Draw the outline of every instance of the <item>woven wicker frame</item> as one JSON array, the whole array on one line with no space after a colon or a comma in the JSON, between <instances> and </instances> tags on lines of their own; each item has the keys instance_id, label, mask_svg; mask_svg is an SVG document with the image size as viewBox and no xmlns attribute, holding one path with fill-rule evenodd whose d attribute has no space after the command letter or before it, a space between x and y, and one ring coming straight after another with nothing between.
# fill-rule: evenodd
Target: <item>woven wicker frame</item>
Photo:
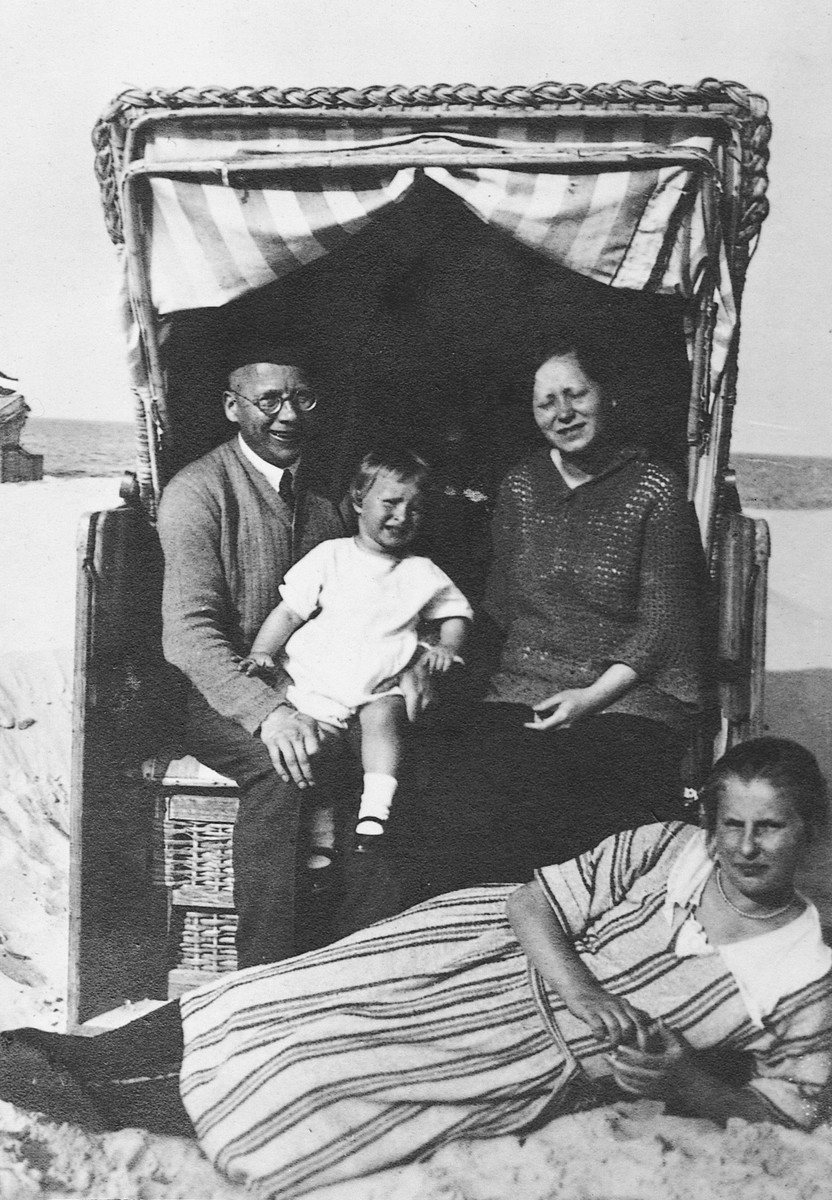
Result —
<instances>
[{"instance_id":1,"label":"woven wicker frame","mask_svg":"<svg viewBox=\"0 0 832 1200\"><path fill-rule=\"evenodd\" d=\"M149 89L126 89L116 97L94 127L92 138L106 224L112 240L118 244L124 240L119 182L129 139L142 123L151 117L185 112L230 114L237 110L255 110L329 120L404 116L442 119L443 115L475 119L510 114L517 117L683 115L703 115L718 119L731 129L740 160L733 165L738 177L737 208L726 246L738 309L749 262L769 207L767 198L770 128L767 100L740 83L706 78L693 85L624 81L591 85L551 82L501 88L468 84L423 86L319 87L310 89L269 87ZM136 392L136 417L140 435L139 476L141 501L152 521L163 484L156 453L165 429L164 396L157 393L154 402ZM724 416L717 440L716 492L728 461L733 408L736 396L736 358L734 354L726 375ZM689 436L692 463L711 435L693 400ZM712 526L719 501L715 496L708 525ZM714 547L713 528L707 529L707 542Z\"/></svg>"},{"instance_id":2,"label":"woven wicker frame","mask_svg":"<svg viewBox=\"0 0 832 1200\"><path fill-rule=\"evenodd\" d=\"M164 864L164 884L171 889L199 889L215 895L231 895L233 891L232 842L232 826L222 823L167 819L165 823Z\"/></svg>"},{"instance_id":3,"label":"woven wicker frame","mask_svg":"<svg viewBox=\"0 0 832 1200\"><path fill-rule=\"evenodd\" d=\"M154 820L156 825L155 841L161 852L157 877L159 882L174 892L185 892L203 900L193 899L196 904L232 907L233 881L233 830L238 801L236 796L219 797L195 794L172 794L157 801Z\"/></svg>"},{"instance_id":4,"label":"woven wicker frame","mask_svg":"<svg viewBox=\"0 0 832 1200\"><path fill-rule=\"evenodd\" d=\"M177 960L174 967L200 972L212 977L216 975L238 969L235 941L237 918L235 913L224 911L186 909L180 911L182 919L178 932Z\"/></svg>"},{"instance_id":5,"label":"woven wicker frame","mask_svg":"<svg viewBox=\"0 0 832 1200\"><path fill-rule=\"evenodd\" d=\"M737 239L742 250L732 266L742 280L749 256L768 211L767 170L771 129L766 100L739 83L706 78L693 85L625 81L587 86L571 83L544 82L530 87L510 86L504 89L463 83L458 85L316 88L241 87L234 89L185 87L171 91L128 89L118 95L94 126L92 140L106 223L111 239L118 244L123 239L117 180L127 136L133 125L152 110L215 109L273 109L339 114L377 110L380 115L408 110L453 111L465 108L473 115L492 115L501 110L526 110L554 115L560 112L644 113L649 111L720 114L738 130L742 152L741 209Z\"/></svg>"}]
</instances>

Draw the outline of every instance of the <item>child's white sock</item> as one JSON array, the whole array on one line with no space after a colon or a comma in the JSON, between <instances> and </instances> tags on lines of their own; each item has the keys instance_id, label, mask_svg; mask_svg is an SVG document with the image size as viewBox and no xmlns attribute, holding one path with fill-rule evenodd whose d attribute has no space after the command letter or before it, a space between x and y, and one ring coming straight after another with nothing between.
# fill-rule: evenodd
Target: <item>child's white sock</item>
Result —
<instances>
[{"instance_id":1,"label":"child's white sock","mask_svg":"<svg viewBox=\"0 0 832 1200\"><path fill-rule=\"evenodd\" d=\"M356 833L362 835L377 835L383 833L383 825L389 815L393 799L398 783L395 777L384 773L369 772L364 775L363 789L356 829Z\"/></svg>"}]
</instances>

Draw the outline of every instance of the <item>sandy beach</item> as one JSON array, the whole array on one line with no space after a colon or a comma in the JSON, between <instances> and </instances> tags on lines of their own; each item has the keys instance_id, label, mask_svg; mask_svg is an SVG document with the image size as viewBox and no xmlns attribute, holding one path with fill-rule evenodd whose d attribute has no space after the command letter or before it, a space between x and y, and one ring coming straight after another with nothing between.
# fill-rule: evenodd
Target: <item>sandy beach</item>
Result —
<instances>
[{"instance_id":1,"label":"sandy beach","mask_svg":"<svg viewBox=\"0 0 832 1200\"><path fill-rule=\"evenodd\" d=\"M112 478L47 479L37 483L4 485L0 490L4 583L0 630L0 1020L3 1029L25 1024L61 1030L65 1022L71 690L76 527L82 513L116 504L118 481ZM704 1122L667 1117L656 1104L645 1102L617 1105L566 1118L527 1138L458 1144L439 1152L431 1161L312 1194L320 1200L588 1200L818 1200L827 1194L832 1162L832 1131L826 1128L809 1135L735 1121L724 1131ZM98 1136L49 1122L0 1102L0 1200L42 1197L91 1200L148 1197L214 1200L248 1195L216 1174L193 1143L132 1131ZM801 738L832 768L827 736L832 707L832 565L819 561L832 535L832 509L763 512L770 521L774 551L770 579L767 721L772 731ZM832 922L832 845L821 847L804 883Z\"/></svg>"}]
</instances>

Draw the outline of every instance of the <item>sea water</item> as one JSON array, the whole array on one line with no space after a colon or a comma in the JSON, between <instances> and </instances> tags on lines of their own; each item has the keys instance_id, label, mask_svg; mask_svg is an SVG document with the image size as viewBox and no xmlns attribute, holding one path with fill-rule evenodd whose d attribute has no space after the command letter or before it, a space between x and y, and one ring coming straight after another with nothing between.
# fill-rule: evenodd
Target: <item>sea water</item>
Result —
<instances>
[{"instance_id":1,"label":"sea water","mask_svg":"<svg viewBox=\"0 0 832 1200\"><path fill-rule=\"evenodd\" d=\"M124 471L135 469L136 447L136 431L132 423L101 421L37 418L30 417L23 430L20 443L25 450L44 455L43 471L45 475L64 476L120 476Z\"/></svg>"}]
</instances>

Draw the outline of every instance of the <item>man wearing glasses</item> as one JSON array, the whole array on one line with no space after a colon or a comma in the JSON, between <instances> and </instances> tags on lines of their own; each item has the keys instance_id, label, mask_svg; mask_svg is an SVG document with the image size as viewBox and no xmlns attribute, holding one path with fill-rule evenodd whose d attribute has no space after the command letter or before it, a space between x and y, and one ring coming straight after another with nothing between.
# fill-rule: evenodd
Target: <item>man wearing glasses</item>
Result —
<instances>
[{"instance_id":1,"label":"man wearing glasses","mask_svg":"<svg viewBox=\"0 0 832 1200\"><path fill-rule=\"evenodd\" d=\"M302 791L312 783L312 764L322 742L317 722L297 712L270 686L237 670L263 620L279 600L278 589L286 570L320 541L350 534L346 507L304 485L302 452L316 405L316 395L295 351L258 351L230 372L224 398L225 415L238 429L237 435L179 472L163 492L158 525L164 555L163 636L165 657L189 679L187 749L204 764L237 780L242 794L234 837L235 902L239 919L237 946L240 968L280 959L294 953L295 857Z\"/></svg>"}]
</instances>

